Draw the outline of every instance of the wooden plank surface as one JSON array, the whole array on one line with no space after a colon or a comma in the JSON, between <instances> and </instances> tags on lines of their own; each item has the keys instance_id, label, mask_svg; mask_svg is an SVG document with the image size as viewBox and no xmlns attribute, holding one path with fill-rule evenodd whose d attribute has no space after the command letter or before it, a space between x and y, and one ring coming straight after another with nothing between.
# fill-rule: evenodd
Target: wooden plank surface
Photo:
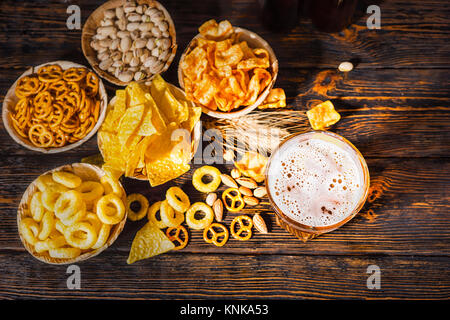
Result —
<instances>
[{"instance_id":1,"label":"wooden plank surface","mask_svg":"<svg viewBox=\"0 0 450 320\"><path fill-rule=\"evenodd\" d=\"M144 222L129 222L115 244L99 256L80 264L82 275L82 291L73 291L66 288L66 267L44 265L25 253L17 235L16 210L22 194L30 182L43 172L61 165L80 161L82 157L98 153L95 137L75 150L52 156L37 154L16 145L0 123L0 258L0 298L74 298L153 299L261 298L290 299L308 298L329 299L337 298L354 299L450 299L450 188L450 112L449 59L450 9L444 1L360 1L355 23L341 33L329 34L316 31L307 17L302 17L298 26L286 35L271 32L261 24L256 0L212 0L198 1L164 0L164 4L175 20L179 49L172 65L163 76L170 82L177 84L176 70L180 54L202 22L212 18L225 19L256 32L266 39L274 49L280 62L280 70L277 85L285 89L290 107L303 112L319 101L331 99L343 118L332 130L346 137L357 146L366 158L371 176L371 189L368 200L360 214L340 229L305 243L293 237L276 225L267 200L253 209L244 209L246 215L261 211L272 232L266 235L256 233L248 243L242 243L232 239L221 249L203 242L200 232L192 231L189 245L181 252L173 252L128 266L125 262L135 233ZM87 64L81 52L81 31L66 29L67 3L54 0L20 1L5 0L0 5L0 103L11 84L29 66L62 59ZM148 183L128 179L124 181L127 192L142 192L151 202L158 200L169 186L179 185L192 196L193 201L204 199L191 185L192 170L185 175L158 188L149 188ZM378 2L382 11L382 30L367 30L364 8ZM381 290L367 290L367 266L377 264L381 270ZM77 1L81 9L83 22L102 1ZM336 71L337 64L350 59L357 62L354 71L344 75ZM225 223L228 227L235 214L225 214ZM116 87L105 83L111 99ZM231 167L219 166L224 171Z\"/></svg>"}]
</instances>

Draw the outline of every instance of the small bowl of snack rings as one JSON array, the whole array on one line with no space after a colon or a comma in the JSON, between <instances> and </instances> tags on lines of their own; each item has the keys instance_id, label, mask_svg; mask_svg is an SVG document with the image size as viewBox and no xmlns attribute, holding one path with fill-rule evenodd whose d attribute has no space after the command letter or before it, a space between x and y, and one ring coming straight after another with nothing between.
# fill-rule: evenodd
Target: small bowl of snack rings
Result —
<instances>
[{"instance_id":1,"label":"small bowl of snack rings","mask_svg":"<svg viewBox=\"0 0 450 320\"><path fill-rule=\"evenodd\" d=\"M188 99L202 106L202 111L212 117L229 119L244 116L262 104L275 84L278 72L278 61L273 50L268 43L254 32L238 27L233 27L227 19L218 23L213 19L206 22L199 27L199 34L193 38L181 56L178 71L179 86L184 89Z\"/></svg>"},{"instance_id":2,"label":"small bowl of snack rings","mask_svg":"<svg viewBox=\"0 0 450 320\"><path fill-rule=\"evenodd\" d=\"M66 165L44 173L31 183L24 193L18 208L17 220L20 238L27 251L34 257L43 262L51 264L68 264L82 261L97 255L108 247L113 244L123 229L127 218L126 201L125 191L119 181L115 179L98 167L88 164L76 163L71 165Z\"/></svg>"},{"instance_id":3,"label":"small bowl of snack rings","mask_svg":"<svg viewBox=\"0 0 450 320\"><path fill-rule=\"evenodd\" d=\"M8 91L3 102L2 116L3 122L8 133L16 142L28 149L45 153L60 153L79 146L91 138L99 128L105 116L107 104L107 94L101 80L94 72L82 65L67 61L54 61L30 68L20 76Z\"/></svg>"},{"instance_id":4,"label":"small bowl of snack rings","mask_svg":"<svg viewBox=\"0 0 450 320\"><path fill-rule=\"evenodd\" d=\"M110 82L119 86L124 86L133 81L150 81L156 74L160 74L168 69L174 58L177 50L175 26L169 13L159 2L151 0L109 0L99 7L91 14L84 25L82 33L82 49L86 58L94 70L103 78Z\"/></svg>"}]
</instances>

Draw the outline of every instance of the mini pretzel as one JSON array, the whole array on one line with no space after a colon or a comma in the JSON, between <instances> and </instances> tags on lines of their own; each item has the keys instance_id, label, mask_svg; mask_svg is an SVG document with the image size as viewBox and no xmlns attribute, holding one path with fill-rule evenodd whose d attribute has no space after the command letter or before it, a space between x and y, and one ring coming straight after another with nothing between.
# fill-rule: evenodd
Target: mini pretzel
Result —
<instances>
[{"instance_id":1,"label":"mini pretzel","mask_svg":"<svg viewBox=\"0 0 450 320\"><path fill-rule=\"evenodd\" d=\"M63 79L67 81L73 81L77 82L82 80L85 76L87 72L85 68L81 68L73 67L64 71L63 75Z\"/></svg>"},{"instance_id":2,"label":"mini pretzel","mask_svg":"<svg viewBox=\"0 0 450 320\"><path fill-rule=\"evenodd\" d=\"M92 72L88 72L86 75L86 80L85 78L86 84L86 93L91 96L95 96L98 92L99 86L99 80L97 76Z\"/></svg>"},{"instance_id":3,"label":"mini pretzel","mask_svg":"<svg viewBox=\"0 0 450 320\"><path fill-rule=\"evenodd\" d=\"M179 227L170 227L166 229L166 235L169 239L170 241L175 242L176 246L175 245L174 250L179 250L183 249L187 245L189 237L188 238L188 233L185 227L181 225L177 226Z\"/></svg>"},{"instance_id":4,"label":"mini pretzel","mask_svg":"<svg viewBox=\"0 0 450 320\"><path fill-rule=\"evenodd\" d=\"M223 192L222 195L222 199L224 204L228 211L233 212L238 212L245 207L245 203L240 192L237 188L229 188Z\"/></svg>"},{"instance_id":5,"label":"mini pretzel","mask_svg":"<svg viewBox=\"0 0 450 320\"><path fill-rule=\"evenodd\" d=\"M247 216L243 215L234 218L230 226L231 233L234 238L241 241L245 241L250 239L252 235L252 232L253 222L251 218ZM236 223L240 226L239 227L237 231L235 231L235 227ZM245 220L249 224L243 224ZM243 235L241 234L246 233Z\"/></svg>"},{"instance_id":6,"label":"mini pretzel","mask_svg":"<svg viewBox=\"0 0 450 320\"><path fill-rule=\"evenodd\" d=\"M32 126L29 131L28 134L29 139L35 146L40 147L49 147L54 142L54 138L51 132L48 131L44 126L40 124L35 124L37 125Z\"/></svg>"},{"instance_id":7,"label":"mini pretzel","mask_svg":"<svg viewBox=\"0 0 450 320\"><path fill-rule=\"evenodd\" d=\"M38 78L34 76L26 76L20 79L19 79L15 89L15 94L20 98L26 97L37 93L40 89L40 82Z\"/></svg>"},{"instance_id":8,"label":"mini pretzel","mask_svg":"<svg viewBox=\"0 0 450 320\"><path fill-rule=\"evenodd\" d=\"M203 236L204 241L208 243L212 243L217 246L219 247L223 246L227 242L229 237L229 233L227 229L224 225L217 223L212 223L210 226L204 229ZM217 228L223 230L218 232L213 228ZM211 237L208 236L211 234Z\"/></svg>"},{"instance_id":9,"label":"mini pretzel","mask_svg":"<svg viewBox=\"0 0 450 320\"><path fill-rule=\"evenodd\" d=\"M62 68L58 65L47 65L42 67L37 71L37 72L39 80L43 82L53 82L62 79L63 73L63 72Z\"/></svg>"}]
</instances>

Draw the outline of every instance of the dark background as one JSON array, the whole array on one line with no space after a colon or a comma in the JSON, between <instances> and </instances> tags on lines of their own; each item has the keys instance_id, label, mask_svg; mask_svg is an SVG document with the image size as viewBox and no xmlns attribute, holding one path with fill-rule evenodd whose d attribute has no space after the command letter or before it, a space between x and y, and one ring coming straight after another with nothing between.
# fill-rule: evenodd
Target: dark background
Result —
<instances>
[{"instance_id":1,"label":"dark background","mask_svg":"<svg viewBox=\"0 0 450 320\"><path fill-rule=\"evenodd\" d=\"M98 256L79 264L82 278L81 290L73 291L66 288L66 266L53 266L37 261L25 251L19 239L16 222L17 206L26 187L40 174L55 167L79 161L83 157L98 153L96 138L92 139L80 147L62 154L44 155L26 150L15 143L0 123L0 298L114 298L135 299L262 298L285 299L311 298L382 299L450 299L450 224L449 220L450 144L449 70L450 66L449 24L450 8L447 1L410 1L360 2L354 23L344 31L331 34L318 31L307 17L301 17L296 27L288 33L274 33L262 25L258 2L253 0L216 1L208 0L199 1L161 0L171 14L177 30L178 50L176 58L163 77L177 85L176 71L180 55L201 24L210 18L227 19L233 24L255 31L271 44L279 60L280 70L276 86L285 89L290 107L305 111L318 100L331 100L343 118L331 129L350 140L365 155L371 175L371 187L368 201L360 214L340 229L305 243L291 236L276 225L267 201L245 213L260 212L269 225L270 233L265 235L256 232L250 241L242 242L232 239L221 249L204 242L200 232L192 231L189 245L180 252L172 252L127 266L126 261L133 237L144 222L129 222L114 245ZM28 67L56 60L68 60L87 65L81 50L81 30L68 30L66 9L71 3L81 6L82 24L102 1L2 1L0 5L0 98L2 102L9 87ZM126 180L126 191L144 193L151 202L159 200L169 186L177 184L189 193L194 201L204 199L191 187L191 172L161 187L151 189L147 182ZM367 30L365 7L376 2L381 6L381 30ZM374 263L381 268L381 290L368 290L366 269ZM335 70L341 62L350 60L356 62L356 68L347 75ZM116 88L105 81L111 99ZM226 214L225 223L228 227L234 215Z\"/></svg>"}]
</instances>

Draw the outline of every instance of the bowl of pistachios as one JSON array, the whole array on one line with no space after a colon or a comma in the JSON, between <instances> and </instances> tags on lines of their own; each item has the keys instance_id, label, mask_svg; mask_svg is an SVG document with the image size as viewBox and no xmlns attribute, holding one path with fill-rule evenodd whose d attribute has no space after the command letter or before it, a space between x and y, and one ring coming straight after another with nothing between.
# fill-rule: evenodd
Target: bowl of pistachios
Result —
<instances>
[{"instance_id":1,"label":"bowl of pistachios","mask_svg":"<svg viewBox=\"0 0 450 320\"><path fill-rule=\"evenodd\" d=\"M159 2L150 0L110 0L99 7L91 14L84 24L82 32L82 50L91 67L97 72L99 76L112 83L119 86L125 86L132 81L145 82L151 80L156 74L160 74L168 69L174 58L177 50L175 26L169 13Z\"/></svg>"}]
</instances>

